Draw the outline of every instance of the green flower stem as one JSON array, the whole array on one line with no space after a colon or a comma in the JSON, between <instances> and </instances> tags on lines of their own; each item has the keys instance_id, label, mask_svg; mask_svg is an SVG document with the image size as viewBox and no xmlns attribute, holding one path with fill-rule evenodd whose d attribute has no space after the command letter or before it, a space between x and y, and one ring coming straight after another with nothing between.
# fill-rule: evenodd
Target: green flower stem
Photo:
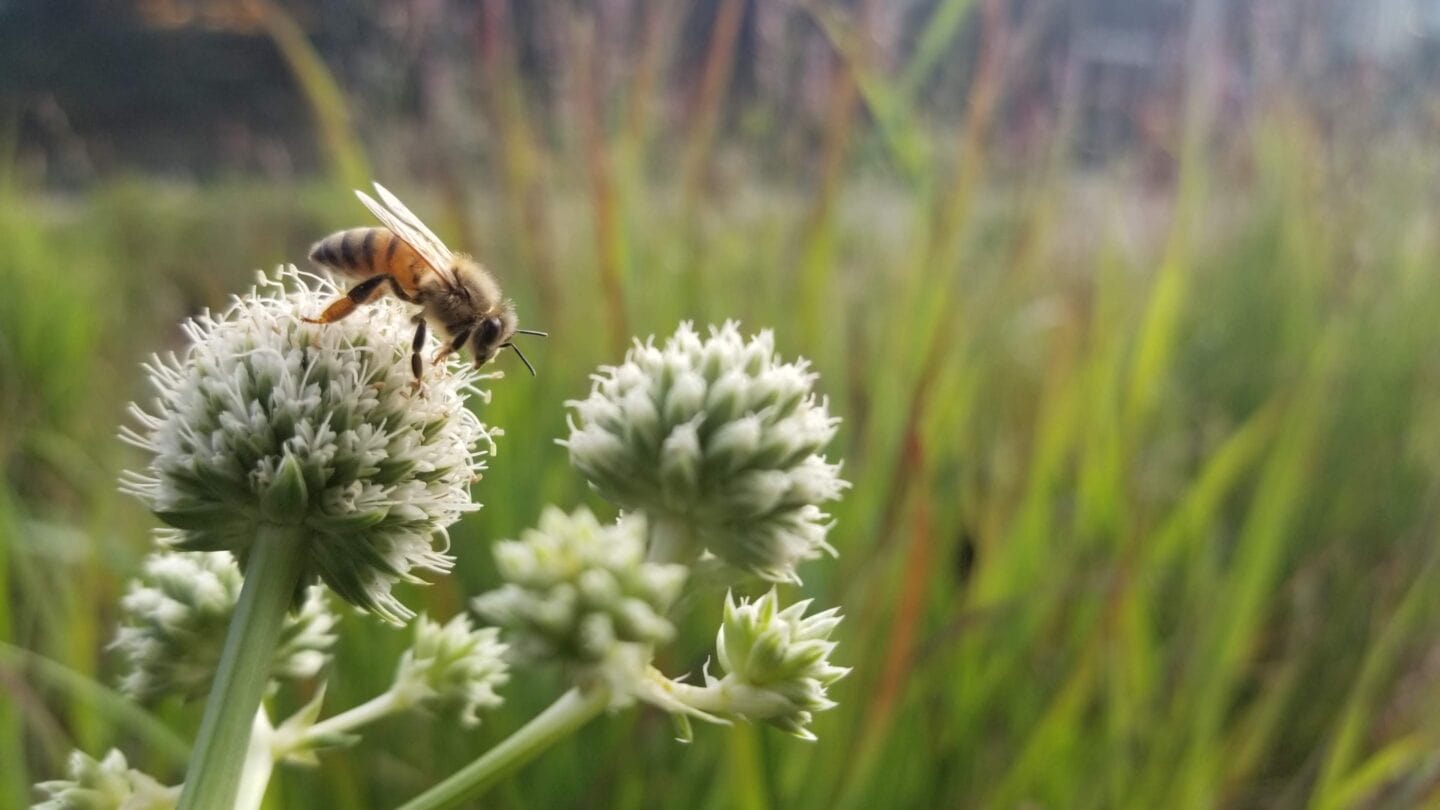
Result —
<instances>
[{"instance_id":1,"label":"green flower stem","mask_svg":"<svg viewBox=\"0 0 1440 810\"><path fill-rule=\"evenodd\" d=\"M277 758L273 750L274 729L263 706L256 712L234 810L260 810Z\"/></svg>"},{"instance_id":2,"label":"green flower stem","mask_svg":"<svg viewBox=\"0 0 1440 810\"><path fill-rule=\"evenodd\" d=\"M734 807L744 810L765 810L771 806L765 785L768 781L765 773L764 760L757 728L751 725L736 725L730 727L726 736L726 747L728 754L728 770L735 788Z\"/></svg>"},{"instance_id":3,"label":"green flower stem","mask_svg":"<svg viewBox=\"0 0 1440 810\"><path fill-rule=\"evenodd\" d=\"M763 719L779 715L791 709L791 703L781 694L735 682L728 676L720 680L714 686L699 686L677 682L656 673L651 673L651 681L678 702L707 715L723 717L728 714L742 714L753 719Z\"/></svg>"},{"instance_id":4,"label":"green flower stem","mask_svg":"<svg viewBox=\"0 0 1440 810\"><path fill-rule=\"evenodd\" d=\"M285 616L295 594L303 570L306 530L302 527L261 524L250 553L241 594L231 623L188 768L178 810L210 810L234 806L254 720L268 681L270 667Z\"/></svg>"},{"instance_id":5,"label":"green flower stem","mask_svg":"<svg viewBox=\"0 0 1440 810\"><path fill-rule=\"evenodd\" d=\"M281 758L293 750L302 749L334 736L346 734L360 727L379 720L391 714L413 707L418 702L404 696L393 688L368 701L307 728L296 740L284 742L276 751L276 757Z\"/></svg>"},{"instance_id":6,"label":"green flower stem","mask_svg":"<svg viewBox=\"0 0 1440 810\"><path fill-rule=\"evenodd\" d=\"M693 563L698 554L690 527L682 520L672 516L656 514L649 517L646 562L666 564L677 563L689 565Z\"/></svg>"},{"instance_id":7,"label":"green flower stem","mask_svg":"<svg viewBox=\"0 0 1440 810\"><path fill-rule=\"evenodd\" d=\"M401 807L400 810L438 810L455 806L475 799L511 773L526 764L556 742L573 733L604 710L610 704L611 690L608 686L597 685L586 689L572 688L538 716L472 763Z\"/></svg>"}]
</instances>

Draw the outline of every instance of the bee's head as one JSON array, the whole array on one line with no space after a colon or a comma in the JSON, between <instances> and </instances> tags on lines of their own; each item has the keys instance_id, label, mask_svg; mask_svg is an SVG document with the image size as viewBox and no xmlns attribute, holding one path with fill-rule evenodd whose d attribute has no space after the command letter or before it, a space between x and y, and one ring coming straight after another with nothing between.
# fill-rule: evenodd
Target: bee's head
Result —
<instances>
[{"instance_id":1,"label":"bee's head","mask_svg":"<svg viewBox=\"0 0 1440 810\"><path fill-rule=\"evenodd\" d=\"M492 360L501 350L507 348L513 349L533 376L535 372L533 367L520 349L511 342L514 335L518 333L545 336L544 332L518 329L518 319L511 304L507 301L504 307L498 314L485 317L475 324L472 340L472 351L477 369Z\"/></svg>"},{"instance_id":2,"label":"bee's head","mask_svg":"<svg viewBox=\"0 0 1440 810\"><path fill-rule=\"evenodd\" d=\"M474 326L471 343L475 364L478 368L493 360L500 350L507 346L516 329L517 320L513 310L507 306L497 314L482 318Z\"/></svg>"}]
</instances>

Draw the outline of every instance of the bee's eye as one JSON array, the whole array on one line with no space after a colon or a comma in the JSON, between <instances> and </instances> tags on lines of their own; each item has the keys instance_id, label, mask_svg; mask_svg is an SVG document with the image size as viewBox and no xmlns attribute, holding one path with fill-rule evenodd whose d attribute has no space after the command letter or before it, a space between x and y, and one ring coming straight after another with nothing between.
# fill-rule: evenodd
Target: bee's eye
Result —
<instances>
[{"instance_id":1,"label":"bee's eye","mask_svg":"<svg viewBox=\"0 0 1440 810\"><path fill-rule=\"evenodd\" d=\"M481 342L488 347L494 343L498 338L502 326L499 319L493 317L485 320L480 324L478 336Z\"/></svg>"}]
</instances>

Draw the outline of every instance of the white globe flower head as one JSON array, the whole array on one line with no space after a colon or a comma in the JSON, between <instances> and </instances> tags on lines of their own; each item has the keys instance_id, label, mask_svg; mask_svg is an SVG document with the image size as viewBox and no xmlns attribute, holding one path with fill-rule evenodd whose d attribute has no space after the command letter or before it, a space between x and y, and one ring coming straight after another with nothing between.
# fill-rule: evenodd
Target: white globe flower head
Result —
<instances>
[{"instance_id":1,"label":"white globe flower head","mask_svg":"<svg viewBox=\"0 0 1440 810\"><path fill-rule=\"evenodd\" d=\"M130 768L122 752L113 749L99 762L79 751L72 752L69 762L70 779L38 783L36 787L45 797L33 806L32 810L172 810L178 803L180 787L165 787L146 774Z\"/></svg>"},{"instance_id":2,"label":"white globe flower head","mask_svg":"<svg viewBox=\"0 0 1440 810\"><path fill-rule=\"evenodd\" d=\"M482 617L509 630L517 654L529 660L550 660L582 668L628 658L617 653L622 645L662 643L673 638L676 630L665 614L678 596L689 571L683 565L645 562L645 518L631 514L614 524L603 525L584 506L569 515L554 507L546 507L536 528L523 533L520 540L497 543L494 550L498 569L506 584L475 599L473 605Z\"/></svg>"},{"instance_id":3,"label":"white globe flower head","mask_svg":"<svg viewBox=\"0 0 1440 810\"><path fill-rule=\"evenodd\" d=\"M147 558L141 579L132 582L121 602L121 626L112 645L125 658L128 670L121 682L121 691L139 700L151 701L173 694L192 699L207 694L220 660L226 632L244 583L239 569L228 552L160 552ZM329 659L337 617L330 609L323 588L311 586L298 610L286 616L270 671L271 678L301 679L313 677Z\"/></svg>"},{"instance_id":4,"label":"white globe flower head","mask_svg":"<svg viewBox=\"0 0 1440 810\"><path fill-rule=\"evenodd\" d=\"M428 374L422 391L414 390L409 362L414 323L403 303L385 298L338 322L322 325L303 322L340 293L332 283L288 267L267 279L220 314L205 313L183 325L191 345L182 354L156 358L146 366L157 395L149 407L131 406L138 429L125 429L121 436L151 454L146 469L125 475L121 487L144 501L170 528L167 538L175 548L192 551L231 551L244 562L260 523L299 527L306 538L304 584L318 578L348 602L397 624L414 615L390 594L396 581L418 581L414 571L447 572L454 562L437 538L464 513L478 508L469 495L491 435L465 403L482 376L458 360Z\"/></svg>"},{"instance_id":5,"label":"white globe flower head","mask_svg":"<svg viewBox=\"0 0 1440 810\"><path fill-rule=\"evenodd\" d=\"M402 656L393 689L402 705L455 706L463 725L470 727L479 724L478 711L498 707L504 702L495 690L509 681L509 669L505 658L508 647L499 640L499 628L474 628L468 615L459 614L442 626L422 614L415 623L415 642Z\"/></svg>"},{"instance_id":6,"label":"white globe flower head","mask_svg":"<svg viewBox=\"0 0 1440 810\"><path fill-rule=\"evenodd\" d=\"M825 541L830 524L821 504L837 498L848 484L839 478L839 465L828 463L821 452L835 434L839 422L812 390L816 379L805 361L785 363L775 357L773 335L767 329L746 341L734 322L728 322L704 339L686 322L661 346L637 342L619 366L602 368L587 399L572 402L571 432L565 442L572 463L602 496L627 509L644 510L656 521L657 537L677 548L673 558L691 562L705 549L730 564L775 582L798 582L796 564L834 550Z\"/></svg>"}]
</instances>

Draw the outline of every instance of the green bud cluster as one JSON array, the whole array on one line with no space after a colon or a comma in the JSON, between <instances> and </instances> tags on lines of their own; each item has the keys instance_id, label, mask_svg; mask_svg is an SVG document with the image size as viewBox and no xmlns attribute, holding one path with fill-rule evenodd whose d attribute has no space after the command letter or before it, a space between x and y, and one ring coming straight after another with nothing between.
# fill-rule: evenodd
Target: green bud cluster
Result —
<instances>
[{"instance_id":1,"label":"green bud cluster","mask_svg":"<svg viewBox=\"0 0 1440 810\"><path fill-rule=\"evenodd\" d=\"M815 739L809 729L814 713L835 707L827 695L827 688L850 672L829 662L837 643L828 638L842 619L834 608L804 617L811 602L807 599L780 610L777 592L773 589L757 600L736 602L732 596L727 596L721 627L717 637L717 655L725 677L717 680L707 674L707 687L724 695L731 713L773 725L803 739Z\"/></svg>"},{"instance_id":2,"label":"green bud cluster","mask_svg":"<svg viewBox=\"0 0 1440 810\"><path fill-rule=\"evenodd\" d=\"M664 614L677 597L688 573L685 566L645 562L645 520L637 514L604 526L584 507L569 515L551 506L542 515L537 528L524 532L519 540L497 543L494 552L504 586L475 598L473 607L483 617L510 630L515 652L530 660L556 660L580 666L604 661L618 643L658 643L670 640L676 630Z\"/></svg>"},{"instance_id":3,"label":"green bud cluster","mask_svg":"<svg viewBox=\"0 0 1440 810\"><path fill-rule=\"evenodd\" d=\"M499 640L499 629L491 627L474 628L469 617L461 613L442 626L422 614L414 624L414 644L404 654L399 665L393 689L404 704L454 708L465 727L479 724L478 711L500 706L504 700L495 691L509 680L509 669L505 657L508 647Z\"/></svg>"},{"instance_id":4,"label":"green bud cluster","mask_svg":"<svg viewBox=\"0 0 1440 810\"><path fill-rule=\"evenodd\" d=\"M129 768L126 758L120 751L112 749L102 760L97 761L78 751L72 752L69 762L69 779L40 782L35 788L45 797L33 806L32 810L172 810L178 803L180 787L165 787L145 773Z\"/></svg>"},{"instance_id":5,"label":"green bud cluster","mask_svg":"<svg viewBox=\"0 0 1440 810\"><path fill-rule=\"evenodd\" d=\"M111 646L123 656L128 667L120 685L123 692L145 702L173 694L192 699L207 694L219 663L226 632L244 581L231 555L225 552L172 552L155 554L146 560L141 578L131 583L121 602L121 625ZM336 637L332 631L337 620L328 605L323 589L310 588L298 609L286 617L270 671L271 677L301 679L314 676L327 662Z\"/></svg>"}]
</instances>

